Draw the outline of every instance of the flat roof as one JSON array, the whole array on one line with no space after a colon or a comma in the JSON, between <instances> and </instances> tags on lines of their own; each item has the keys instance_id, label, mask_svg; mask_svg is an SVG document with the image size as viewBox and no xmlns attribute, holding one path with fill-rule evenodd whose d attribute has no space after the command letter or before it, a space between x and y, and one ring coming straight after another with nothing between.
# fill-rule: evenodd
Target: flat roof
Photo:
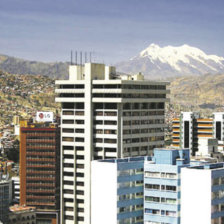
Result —
<instances>
[{"instance_id":1,"label":"flat roof","mask_svg":"<svg viewBox=\"0 0 224 224\"><path fill-rule=\"evenodd\" d=\"M9 207L9 210L12 212L17 212L28 211L32 211L36 209L35 207L27 206L16 205Z\"/></svg>"}]
</instances>

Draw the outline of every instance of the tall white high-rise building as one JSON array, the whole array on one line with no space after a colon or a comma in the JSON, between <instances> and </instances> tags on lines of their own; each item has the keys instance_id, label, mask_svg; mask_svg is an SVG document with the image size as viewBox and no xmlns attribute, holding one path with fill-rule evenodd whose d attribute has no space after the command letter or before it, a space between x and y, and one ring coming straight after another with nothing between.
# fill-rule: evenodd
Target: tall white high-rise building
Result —
<instances>
[{"instance_id":1,"label":"tall white high-rise building","mask_svg":"<svg viewBox=\"0 0 224 224\"><path fill-rule=\"evenodd\" d=\"M76 223L81 224L89 224L91 219L91 193L90 189L91 181L91 160L113 158L120 158L152 154L155 147L159 148L164 146L164 129L165 125L164 120L165 104L168 100L165 95L170 92L166 88L167 82L159 82L144 80L144 76L140 74L136 75L132 75L118 76L114 67L110 67L103 64L89 63L85 63L85 65L71 65L69 68L69 80L56 80L56 102L61 102L61 223L64 224Z\"/></svg>"}]
</instances>

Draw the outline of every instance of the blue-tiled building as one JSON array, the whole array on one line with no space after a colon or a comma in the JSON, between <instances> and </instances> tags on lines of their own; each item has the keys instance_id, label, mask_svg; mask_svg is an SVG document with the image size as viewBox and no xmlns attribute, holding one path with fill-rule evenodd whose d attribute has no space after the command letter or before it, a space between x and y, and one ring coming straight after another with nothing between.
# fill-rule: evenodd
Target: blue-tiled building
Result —
<instances>
[{"instance_id":1,"label":"blue-tiled building","mask_svg":"<svg viewBox=\"0 0 224 224\"><path fill-rule=\"evenodd\" d=\"M154 149L154 157L137 157L122 159L115 159L92 161L91 172L91 220L92 224L181 224L221 224L224 220L224 180L224 163L206 164L202 161L190 161L190 153L189 149Z\"/></svg>"},{"instance_id":2,"label":"blue-tiled building","mask_svg":"<svg viewBox=\"0 0 224 224\"><path fill-rule=\"evenodd\" d=\"M144 218L145 224L180 224L180 176L181 168L189 166L190 160L190 154L188 149L177 150L175 149L154 149L154 156L152 161L145 161L144 168Z\"/></svg>"},{"instance_id":3,"label":"blue-tiled building","mask_svg":"<svg viewBox=\"0 0 224 224\"><path fill-rule=\"evenodd\" d=\"M150 157L133 157L135 158L119 159L106 160L96 161L92 161L92 165L91 198L91 223L94 224L124 224L128 223L139 224L143 224L143 205L144 201L143 196L143 181L144 159L152 160Z\"/></svg>"}]
</instances>

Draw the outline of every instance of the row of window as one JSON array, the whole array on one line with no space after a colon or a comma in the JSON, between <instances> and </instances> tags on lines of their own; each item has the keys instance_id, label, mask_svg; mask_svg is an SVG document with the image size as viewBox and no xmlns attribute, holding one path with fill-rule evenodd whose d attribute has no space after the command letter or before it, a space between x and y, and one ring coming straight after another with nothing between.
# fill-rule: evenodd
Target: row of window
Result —
<instances>
[{"instance_id":1,"label":"row of window","mask_svg":"<svg viewBox=\"0 0 224 224\"><path fill-rule=\"evenodd\" d=\"M71 115L84 116L85 114L85 112L84 111L80 111L68 110L63 110L62 113L64 115Z\"/></svg>"},{"instance_id":2,"label":"row of window","mask_svg":"<svg viewBox=\"0 0 224 224\"><path fill-rule=\"evenodd\" d=\"M177 216L177 212L175 211L160 210L158 209L145 209L145 213L148 214L153 215L168 216L175 217Z\"/></svg>"},{"instance_id":3,"label":"row of window","mask_svg":"<svg viewBox=\"0 0 224 224\"><path fill-rule=\"evenodd\" d=\"M148 202L158 203L173 204L177 204L177 199L171 198L167 198L161 197L163 198L150 196L145 196L145 201Z\"/></svg>"},{"instance_id":4,"label":"row of window","mask_svg":"<svg viewBox=\"0 0 224 224\"><path fill-rule=\"evenodd\" d=\"M72 172L63 172L63 176L68 176L73 177L74 175L74 173ZM76 173L75 176L78 177L84 177L84 173Z\"/></svg>"},{"instance_id":5,"label":"row of window","mask_svg":"<svg viewBox=\"0 0 224 224\"><path fill-rule=\"evenodd\" d=\"M65 109L84 109L84 103L79 102L77 103L62 103L62 108Z\"/></svg>"},{"instance_id":6,"label":"row of window","mask_svg":"<svg viewBox=\"0 0 224 224\"><path fill-rule=\"evenodd\" d=\"M143 186L143 181L136 181L132 182L122 182L118 183L118 188L122 188L131 187Z\"/></svg>"},{"instance_id":7,"label":"row of window","mask_svg":"<svg viewBox=\"0 0 224 224\"><path fill-rule=\"evenodd\" d=\"M75 142L73 141L78 142L84 142L84 138L79 137L73 138L75 137L62 137L62 141L71 142Z\"/></svg>"},{"instance_id":8,"label":"row of window","mask_svg":"<svg viewBox=\"0 0 224 224\"><path fill-rule=\"evenodd\" d=\"M123 125L125 126L130 125L128 126L135 125L139 125L154 124L164 124L164 119L155 119L151 120L125 120L123 121Z\"/></svg>"},{"instance_id":9,"label":"row of window","mask_svg":"<svg viewBox=\"0 0 224 224\"><path fill-rule=\"evenodd\" d=\"M139 89L148 90L146 89L155 90L164 90L166 89L166 85L144 85L122 84L123 85L119 84L95 84L94 83L93 88L100 89Z\"/></svg>"},{"instance_id":10,"label":"row of window","mask_svg":"<svg viewBox=\"0 0 224 224\"><path fill-rule=\"evenodd\" d=\"M60 92L59 97L71 97L84 98L85 96L85 94L83 93L61 93Z\"/></svg>"},{"instance_id":11,"label":"row of window","mask_svg":"<svg viewBox=\"0 0 224 224\"><path fill-rule=\"evenodd\" d=\"M152 184L145 184L145 189L148 190L156 190L165 191L169 191L176 192L177 190L177 186L170 185L166 185Z\"/></svg>"},{"instance_id":12,"label":"row of window","mask_svg":"<svg viewBox=\"0 0 224 224\"><path fill-rule=\"evenodd\" d=\"M63 146L63 150L67 150L72 151L74 150L74 146ZM84 147L82 146L76 146L75 149L77 151L84 151Z\"/></svg>"},{"instance_id":13,"label":"row of window","mask_svg":"<svg viewBox=\"0 0 224 224\"><path fill-rule=\"evenodd\" d=\"M156 103L157 102L152 102L150 103L124 103L123 106L123 110L136 110L151 109L164 109L164 104L165 106L164 102L160 102Z\"/></svg>"},{"instance_id":14,"label":"row of window","mask_svg":"<svg viewBox=\"0 0 224 224\"><path fill-rule=\"evenodd\" d=\"M116 144L117 143L117 139L110 139L104 138L106 139L98 138L94 138L93 142L96 143L103 143Z\"/></svg>"},{"instance_id":15,"label":"row of window","mask_svg":"<svg viewBox=\"0 0 224 224\"><path fill-rule=\"evenodd\" d=\"M137 216L135 217L123 219L118 221L117 224L126 224L139 223L143 223L143 216Z\"/></svg>"},{"instance_id":16,"label":"row of window","mask_svg":"<svg viewBox=\"0 0 224 224\"><path fill-rule=\"evenodd\" d=\"M74 185L74 181L63 181L63 185ZM76 186L84 186L84 182L83 182L77 181L79 182L75 182Z\"/></svg>"},{"instance_id":17,"label":"row of window","mask_svg":"<svg viewBox=\"0 0 224 224\"><path fill-rule=\"evenodd\" d=\"M134 143L147 142L158 141L162 141L164 140L164 136L153 136L151 137L135 138L123 139L123 143L126 144Z\"/></svg>"},{"instance_id":18,"label":"row of window","mask_svg":"<svg viewBox=\"0 0 224 224\"><path fill-rule=\"evenodd\" d=\"M143 208L143 204L140 204L136 205L131 205L126 207L122 207L118 208L118 212L120 213L129 212L133 211L131 212L138 210L142 210Z\"/></svg>"},{"instance_id":19,"label":"row of window","mask_svg":"<svg viewBox=\"0 0 224 224\"><path fill-rule=\"evenodd\" d=\"M125 200L134 199L143 198L143 192L136 192L138 193L127 194L119 195L117 199L120 201Z\"/></svg>"},{"instance_id":20,"label":"row of window","mask_svg":"<svg viewBox=\"0 0 224 224\"><path fill-rule=\"evenodd\" d=\"M123 116L151 116L164 115L164 111L131 111L133 112L129 111L131 112L123 112Z\"/></svg>"},{"instance_id":21,"label":"row of window","mask_svg":"<svg viewBox=\"0 0 224 224\"><path fill-rule=\"evenodd\" d=\"M93 97L100 98L145 98L149 99L156 98L166 98L166 94L145 94L147 93L136 94L129 93L129 94L112 93L93 93ZM80 93L78 94L74 94L64 93L59 95L61 96L59 97L84 97L84 94Z\"/></svg>"},{"instance_id":22,"label":"row of window","mask_svg":"<svg viewBox=\"0 0 224 224\"><path fill-rule=\"evenodd\" d=\"M177 179L177 175L176 173L172 173L158 172L146 171L145 173L145 177L160 178L176 179Z\"/></svg>"},{"instance_id":23,"label":"row of window","mask_svg":"<svg viewBox=\"0 0 224 224\"><path fill-rule=\"evenodd\" d=\"M73 120L71 119L65 120L63 118L62 123L63 124L85 124L85 121L83 120Z\"/></svg>"},{"instance_id":24,"label":"row of window","mask_svg":"<svg viewBox=\"0 0 224 224\"><path fill-rule=\"evenodd\" d=\"M117 130L103 129L105 130L99 129L94 129L94 133L97 134L117 134Z\"/></svg>"},{"instance_id":25,"label":"row of window","mask_svg":"<svg viewBox=\"0 0 224 224\"><path fill-rule=\"evenodd\" d=\"M146 154L148 150L152 152L153 154L153 149L157 147L157 148L161 148L164 146L162 145L148 145L150 146L146 145L148 146L134 147L128 147L126 148L125 146L124 151L124 153L139 152L146 152Z\"/></svg>"},{"instance_id":26,"label":"row of window","mask_svg":"<svg viewBox=\"0 0 224 224\"><path fill-rule=\"evenodd\" d=\"M117 112L113 111L95 111L94 114L94 116L117 116Z\"/></svg>"},{"instance_id":27,"label":"row of window","mask_svg":"<svg viewBox=\"0 0 224 224\"><path fill-rule=\"evenodd\" d=\"M162 132L162 133L164 132L164 128L145 128L143 129L131 129L123 130L123 134L125 135L126 134L138 134L142 133L140 134L149 133L158 133Z\"/></svg>"}]
</instances>

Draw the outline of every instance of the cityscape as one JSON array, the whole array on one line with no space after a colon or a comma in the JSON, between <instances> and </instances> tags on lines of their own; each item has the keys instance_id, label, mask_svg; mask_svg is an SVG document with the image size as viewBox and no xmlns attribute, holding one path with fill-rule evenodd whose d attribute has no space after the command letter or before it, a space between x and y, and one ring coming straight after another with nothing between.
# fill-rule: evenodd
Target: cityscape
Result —
<instances>
[{"instance_id":1,"label":"cityscape","mask_svg":"<svg viewBox=\"0 0 224 224\"><path fill-rule=\"evenodd\" d=\"M224 218L224 48L223 41L224 3L220 0L179 1L123 0L106 1L98 0L65 0L30 2L26 0L1 1L0 6L0 97L0 224L224 224Z\"/></svg>"}]
</instances>

